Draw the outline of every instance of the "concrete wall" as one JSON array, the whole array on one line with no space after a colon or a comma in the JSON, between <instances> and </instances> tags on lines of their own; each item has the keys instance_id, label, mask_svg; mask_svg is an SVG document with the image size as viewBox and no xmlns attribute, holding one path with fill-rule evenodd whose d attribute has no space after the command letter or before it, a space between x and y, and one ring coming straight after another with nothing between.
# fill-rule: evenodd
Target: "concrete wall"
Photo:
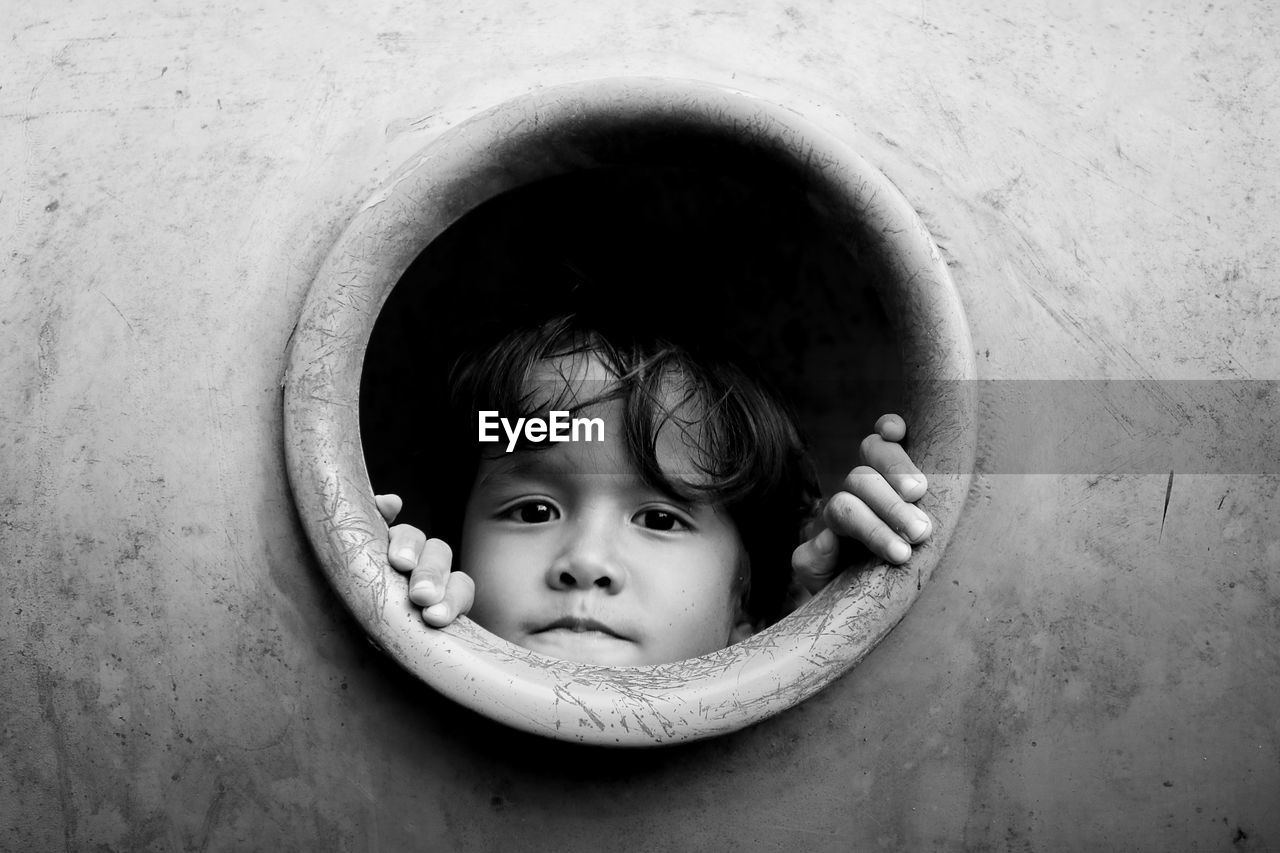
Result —
<instances>
[{"instance_id":1,"label":"concrete wall","mask_svg":"<svg viewBox=\"0 0 1280 853\"><path fill-rule=\"evenodd\" d=\"M286 344L311 277L354 209L396 166L435 135L476 111L540 85L618 74L687 75L825 107L916 205L949 259L968 314L984 379L1266 380L1280 378L1276 138L1280 14L1267 2L1163 5L1037 0L1023 4L758 2L331 3L303 0L237 7L123 0L109 4L7 4L0 90L0 575L0 831L0 847L16 850L442 849L1085 849L1208 850L1280 848L1280 493L1275 460L1170 475L1143 461L1141 430L1109 468L1029 473L989 463L1018 419L996 405L980 428L987 459L940 569L904 621L853 673L802 706L742 733L689 746L637 752L592 750L516 735L440 698L372 649L325 584L299 528L283 473L279 391Z\"/></svg>"}]
</instances>

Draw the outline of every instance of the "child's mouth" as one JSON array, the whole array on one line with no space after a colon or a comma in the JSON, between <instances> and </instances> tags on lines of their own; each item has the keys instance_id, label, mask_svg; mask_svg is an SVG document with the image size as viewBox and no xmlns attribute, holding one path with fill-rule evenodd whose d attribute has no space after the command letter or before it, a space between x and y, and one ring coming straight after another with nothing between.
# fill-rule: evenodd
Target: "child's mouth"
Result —
<instances>
[{"instance_id":1,"label":"child's mouth","mask_svg":"<svg viewBox=\"0 0 1280 853\"><path fill-rule=\"evenodd\" d=\"M590 633L603 635L617 639L627 639L603 623L593 619L574 617L563 617L534 632L538 634L561 631L578 634L586 634Z\"/></svg>"}]
</instances>

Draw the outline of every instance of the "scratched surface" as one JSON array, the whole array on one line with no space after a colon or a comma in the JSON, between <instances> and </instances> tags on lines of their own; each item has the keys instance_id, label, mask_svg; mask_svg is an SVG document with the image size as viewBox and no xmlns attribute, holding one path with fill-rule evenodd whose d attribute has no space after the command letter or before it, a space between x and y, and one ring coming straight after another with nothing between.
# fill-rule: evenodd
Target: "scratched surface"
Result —
<instances>
[{"instance_id":1,"label":"scratched surface","mask_svg":"<svg viewBox=\"0 0 1280 853\"><path fill-rule=\"evenodd\" d=\"M1276 476L1132 470L978 476L942 564L904 620L851 674L778 719L709 742L637 753L570 747L512 732L440 698L369 645L321 576L291 505L283 466L279 387L286 345L308 284L352 213L426 139L474 112L536 85L624 73L693 76L826 105L851 124L877 164L914 203L944 251L965 302L983 379L1276 379L1280 186L1275 151L1278 12L1262 1L1152 9L1145 4L1055 0L986 9L980 2L890 4L686 3L271 3L237 10L124 0L59 8L7 3L0 100L0 366L0 599L7 608L0 632L0 847L15 849L590 849L624 838L633 849L1273 849L1280 845L1280 603ZM979 439L996 446L1010 414L988 406Z\"/></svg>"}]
</instances>

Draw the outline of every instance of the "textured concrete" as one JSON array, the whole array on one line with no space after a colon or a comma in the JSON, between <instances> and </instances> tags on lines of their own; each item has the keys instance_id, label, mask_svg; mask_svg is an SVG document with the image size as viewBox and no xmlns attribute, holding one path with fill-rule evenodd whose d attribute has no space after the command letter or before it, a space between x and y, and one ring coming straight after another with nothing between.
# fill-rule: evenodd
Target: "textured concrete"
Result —
<instances>
[{"instance_id":1,"label":"textured concrete","mask_svg":"<svg viewBox=\"0 0 1280 853\"><path fill-rule=\"evenodd\" d=\"M8 3L0 88L0 364L0 662L0 846L9 849L596 849L606 844L634 849L1274 849L1280 846L1280 553L1275 460L1250 473L1157 473L1138 464L1089 474L980 474L941 566L901 625L847 677L795 710L741 733L687 747L623 753L568 747L509 732L438 697L371 648L324 583L299 529L283 474L279 387L286 343L311 277L352 212L394 168L432 136L475 111L539 85L622 73L694 76L825 107L916 205L945 252L963 295L983 378L1275 379L1280 377L1276 139L1280 16L1270 4L982 3L577 3L278 4L237 8L126 0L58 6ZM1009 414L994 410L980 429L996 447Z\"/></svg>"}]
</instances>

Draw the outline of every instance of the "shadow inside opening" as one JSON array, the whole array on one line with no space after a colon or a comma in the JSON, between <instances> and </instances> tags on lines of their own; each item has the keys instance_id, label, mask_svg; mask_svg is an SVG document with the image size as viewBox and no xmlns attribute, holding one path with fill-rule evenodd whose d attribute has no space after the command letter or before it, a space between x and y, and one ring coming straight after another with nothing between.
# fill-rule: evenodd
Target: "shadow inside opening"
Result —
<instances>
[{"instance_id":1,"label":"shadow inside opening","mask_svg":"<svg viewBox=\"0 0 1280 853\"><path fill-rule=\"evenodd\" d=\"M580 169L505 192L474 208L431 242L402 276L380 312L365 355L360 394L361 437L373 491L400 493L406 506L399 520L431 531L432 473L444 456L461 450L443 446L444 427L434 413L442 411L449 369L462 349L499 336L514 325L584 308L649 326L677 343L692 341L720 346L779 391L793 409L813 452L824 494L830 494L856 462L857 445L880 414L902 408L902 353L875 287L884 267L855 234L840 233L832 223L830 203L794 169L746 153L693 163L659 162Z\"/></svg>"}]
</instances>

